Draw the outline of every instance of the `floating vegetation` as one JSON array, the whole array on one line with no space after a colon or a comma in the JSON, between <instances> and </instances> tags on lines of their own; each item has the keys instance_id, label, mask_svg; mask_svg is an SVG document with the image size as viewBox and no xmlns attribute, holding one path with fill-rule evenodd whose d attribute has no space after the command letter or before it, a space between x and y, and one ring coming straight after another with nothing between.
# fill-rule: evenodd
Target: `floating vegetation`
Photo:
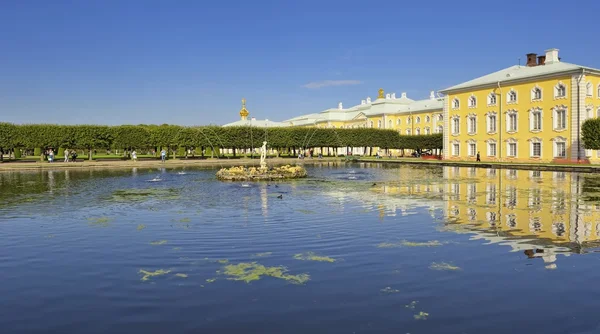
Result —
<instances>
[{"instance_id":1,"label":"floating vegetation","mask_svg":"<svg viewBox=\"0 0 600 334\"><path fill-rule=\"evenodd\" d=\"M282 266L272 267L266 267L255 262L251 262L249 263L240 263L235 265L231 264L228 265L223 268L223 274L229 276L228 280L242 281L249 283L261 279L261 277L266 276L272 277L285 280L291 283L300 285L306 283L311 277L307 274L292 275L287 273L288 269Z\"/></svg>"},{"instance_id":2,"label":"floating vegetation","mask_svg":"<svg viewBox=\"0 0 600 334\"><path fill-rule=\"evenodd\" d=\"M159 240L155 241L151 241L150 244L153 245L162 245L167 243L169 241L165 240Z\"/></svg>"},{"instance_id":3,"label":"floating vegetation","mask_svg":"<svg viewBox=\"0 0 600 334\"><path fill-rule=\"evenodd\" d=\"M166 270L160 269L153 272L141 269L140 268L139 273L143 275L141 279L143 281L147 281L151 278L157 276L165 275L171 272L171 270Z\"/></svg>"},{"instance_id":4,"label":"floating vegetation","mask_svg":"<svg viewBox=\"0 0 600 334\"><path fill-rule=\"evenodd\" d=\"M297 212L305 214L314 214L317 212L310 210L303 209L300 209L296 210Z\"/></svg>"},{"instance_id":5,"label":"floating vegetation","mask_svg":"<svg viewBox=\"0 0 600 334\"><path fill-rule=\"evenodd\" d=\"M210 279L206 279L207 284L208 283L212 283L216 281L218 279L214 278L208 278Z\"/></svg>"},{"instance_id":6,"label":"floating vegetation","mask_svg":"<svg viewBox=\"0 0 600 334\"><path fill-rule=\"evenodd\" d=\"M225 264L229 263L229 260L225 259L220 259L216 261L221 264Z\"/></svg>"},{"instance_id":7,"label":"floating vegetation","mask_svg":"<svg viewBox=\"0 0 600 334\"><path fill-rule=\"evenodd\" d=\"M177 199L179 196L177 189L169 189L149 188L144 189L123 189L117 190L112 193L112 200L120 202L137 201L142 201L147 199L151 197L160 197L160 199ZM157 211L159 209L149 208L153 211Z\"/></svg>"},{"instance_id":8,"label":"floating vegetation","mask_svg":"<svg viewBox=\"0 0 600 334\"><path fill-rule=\"evenodd\" d=\"M294 255L294 259L306 261L328 262L332 263L336 261L335 259L330 257L324 256L319 256L312 252L305 252L307 253L302 253Z\"/></svg>"},{"instance_id":9,"label":"floating vegetation","mask_svg":"<svg viewBox=\"0 0 600 334\"><path fill-rule=\"evenodd\" d=\"M140 231L146 228L146 225L142 224L138 224L137 228L135 228L139 231Z\"/></svg>"},{"instance_id":10,"label":"floating vegetation","mask_svg":"<svg viewBox=\"0 0 600 334\"><path fill-rule=\"evenodd\" d=\"M45 236L47 238L53 238L56 236L54 234L50 234Z\"/></svg>"},{"instance_id":11,"label":"floating vegetation","mask_svg":"<svg viewBox=\"0 0 600 334\"><path fill-rule=\"evenodd\" d=\"M173 276L181 278L187 278L188 276L187 274L181 273L177 273Z\"/></svg>"},{"instance_id":12,"label":"floating vegetation","mask_svg":"<svg viewBox=\"0 0 600 334\"><path fill-rule=\"evenodd\" d=\"M442 262L433 262L429 267L430 269L435 270L452 270L456 271L457 270L461 270L461 268L457 266L452 265L448 263Z\"/></svg>"},{"instance_id":13,"label":"floating vegetation","mask_svg":"<svg viewBox=\"0 0 600 334\"><path fill-rule=\"evenodd\" d=\"M411 309L415 309L417 304L418 304L418 301L410 301L412 302L404 306L407 308Z\"/></svg>"},{"instance_id":14,"label":"floating vegetation","mask_svg":"<svg viewBox=\"0 0 600 334\"><path fill-rule=\"evenodd\" d=\"M173 247L172 249L175 251L177 251L181 250L181 247Z\"/></svg>"},{"instance_id":15,"label":"floating vegetation","mask_svg":"<svg viewBox=\"0 0 600 334\"><path fill-rule=\"evenodd\" d=\"M432 247L441 246L445 243L443 243L437 240L434 240L422 242L416 242L404 240L401 241L396 243L388 243L384 242L377 245L378 248L386 248L407 247Z\"/></svg>"},{"instance_id":16,"label":"floating vegetation","mask_svg":"<svg viewBox=\"0 0 600 334\"><path fill-rule=\"evenodd\" d=\"M109 226L109 223L113 220L107 217L97 217L95 218L88 218L88 223L91 225L104 227Z\"/></svg>"},{"instance_id":17,"label":"floating vegetation","mask_svg":"<svg viewBox=\"0 0 600 334\"><path fill-rule=\"evenodd\" d=\"M265 252L261 253L257 253L252 255L252 257L265 257L269 256L273 254L272 252Z\"/></svg>"},{"instance_id":18,"label":"floating vegetation","mask_svg":"<svg viewBox=\"0 0 600 334\"><path fill-rule=\"evenodd\" d=\"M429 318L429 313L427 313L422 311L417 314L414 315L414 319L417 320L427 320L428 316Z\"/></svg>"},{"instance_id":19,"label":"floating vegetation","mask_svg":"<svg viewBox=\"0 0 600 334\"><path fill-rule=\"evenodd\" d=\"M396 289L394 289L390 287L387 287L380 290L383 293L390 294L399 293L400 291Z\"/></svg>"},{"instance_id":20,"label":"floating vegetation","mask_svg":"<svg viewBox=\"0 0 600 334\"><path fill-rule=\"evenodd\" d=\"M187 223L191 222L191 219L186 217L186 218L179 219L178 222L183 223Z\"/></svg>"}]
</instances>

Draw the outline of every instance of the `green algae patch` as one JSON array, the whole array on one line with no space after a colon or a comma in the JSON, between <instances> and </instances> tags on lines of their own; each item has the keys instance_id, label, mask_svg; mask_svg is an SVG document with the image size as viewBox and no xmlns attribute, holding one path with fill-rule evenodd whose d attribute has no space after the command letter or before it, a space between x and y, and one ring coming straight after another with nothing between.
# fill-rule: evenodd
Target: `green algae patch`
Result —
<instances>
[{"instance_id":1,"label":"green algae patch","mask_svg":"<svg viewBox=\"0 0 600 334\"><path fill-rule=\"evenodd\" d=\"M297 212L305 214L316 214L316 212L311 210L301 209L296 210Z\"/></svg>"},{"instance_id":2,"label":"green algae patch","mask_svg":"<svg viewBox=\"0 0 600 334\"><path fill-rule=\"evenodd\" d=\"M435 270L439 270L454 271L461 270L461 268L457 266L452 265L448 263L442 262L433 262L429 267L430 269Z\"/></svg>"},{"instance_id":3,"label":"green algae patch","mask_svg":"<svg viewBox=\"0 0 600 334\"><path fill-rule=\"evenodd\" d=\"M324 256L320 256L312 252L305 252L307 253L302 253L294 255L294 259L306 261L328 262L332 263L336 261L335 259L330 257Z\"/></svg>"},{"instance_id":4,"label":"green algae patch","mask_svg":"<svg viewBox=\"0 0 600 334\"><path fill-rule=\"evenodd\" d=\"M429 318L429 313L427 313L422 311L417 314L414 315L414 319L417 320L427 320L428 316Z\"/></svg>"},{"instance_id":5,"label":"green algae patch","mask_svg":"<svg viewBox=\"0 0 600 334\"><path fill-rule=\"evenodd\" d=\"M212 283L216 281L218 279L214 278L211 278L204 280L208 283Z\"/></svg>"},{"instance_id":6,"label":"green algae patch","mask_svg":"<svg viewBox=\"0 0 600 334\"><path fill-rule=\"evenodd\" d=\"M167 243L169 241L165 240L159 240L155 241L151 241L150 244L153 245L163 245Z\"/></svg>"},{"instance_id":7,"label":"green algae patch","mask_svg":"<svg viewBox=\"0 0 600 334\"><path fill-rule=\"evenodd\" d=\"M293 284L301 285L310 280L310 276L307 273L295 275L288 274L288 269L282 266L272 267L266 267L255 262L246 262L248 263L230 264L223 268L223 274L229 276L228 280L242 281L249 283L260 279L265 276L272 277L285 280Z\"/></svg>"},{"instance_id":8,"label":"green algae patch","mask_svg":"<svg viewBox=\"0 0 600 334\"><path fill-rule=\"evenodd\" d=\"M187 278L188 276L187 274L181 273L177 273L173 276L181 278Z\"/></svg>"},{"instance_id":9,"label":"green algae patch","mask_svg":"<svg viewBox=\"0 0 600 334\"><path fill-rule=\"evenodd\" d=\"M139 231L140 231L146 228L146 225L142 224L138 224L137 228L135 228Z\"/></svg>"},{"instance_id":10,"label":"green algae patch","mask_svg":"<svg viewBox=\"0 0 600 334\"><path fill-rule=\"evenodd\" d=\"M130 202L143 201L153 197L157 197L161 199L171 200L172 199L179 199L178 189L168 189L148 188L145 189L123 189L117 190L112 193L112 200L118 202ZM150 210L155 211L154 208Z\"/></svg>"},{"instance_id":11,"label":"green algae patch","mask_svg":"<svg viewBox=\"0 0 600 334\"><path fill-rule=\"evenodd\" d=\"M220 259L216 261L221 264L225 264L229 263L229 260L225 259Z\"/></svg>"},{"instance_id":12,"label":"green algae patch","mask_svg":"<svg viewBox=\"0 0 600 334\"><path fill-rule=\"evenodd\" d=\"M177 222L183 223L187 223L191 222L191 219L187 217L183 218L178 220L180 221Z\"/></svg>"},{"instance_id":13,"label":"green algae patch","mask_svg":"<svg viewBox=\"0 0 600 334\"><path fill-rule=\"evenodd\" d=\"M407 308L411 309L415 309L417 304L418 304L418 301L410 301L412 302L404 306Z\"/></svg>"},{"instance_id":14,"label":"green algae patch","mask_svg":"<svg viewBox=\"0 0 600 334\"><path fill-rule=\"evenodd\" d=\"M111 218L105 217L97 217L93 218L88 218L88 223L93 226L107 227L112 220Z\"/></svg>"},{"instance_id":15,"label":"green algae patch","mask_svg":"<svg viewBox=\"0 0 600 334\"><path fill-rule=\"evenodd\" d=\"M139 272L142 276L141 280L144 281L148 281L150 278L158 276L165 275L171 272L171 270L167 270L159 269L153 272L140 269Z\"/></svg>"},{"instance_id":16,"label":"green algae patch","mask_svg":"<svg viewBox=\"0 0 600 334\"><path fill-rule=\"evenodd\" d=\"M378 248L386 248L409 247L434 247L441 246L445 243L443 243L437 240L434 240L422 242L416 242L404 240L401 241L396 243L388 243L384 242L377 245Z\"/></svg>"},{"instance_id":17,"label":"green algae patch","mask_svg":"<svg viewBox=\"0 0 600 334\"><path fill-rule=\"evenodd\" d=\"M272 255L274 253L270 252L265 252L261 253L257 253L252 255L252 257L267 257Z\"/></svg>"},{"instance_id":18,"label":"green algae patch","mask_svg":"<svg viewBox=\"0 0 600 334\"><path fill-rule=\"evenodd\" d=\"M172 250L177 251L181 250L183 248L179 247L173 247Z\"/></svg>"},{"instance_id":19,"label":"green algae patch","mask_svg":"<svg viewBox=\"0 0 600 334\"><path fill-rule=\"evenodd\" d=\"M390 287L387 287L382 289L379 291L383 293L390 294L399 293L400 291L396 289L394 289Z\"/></svg>"}]
</instances>

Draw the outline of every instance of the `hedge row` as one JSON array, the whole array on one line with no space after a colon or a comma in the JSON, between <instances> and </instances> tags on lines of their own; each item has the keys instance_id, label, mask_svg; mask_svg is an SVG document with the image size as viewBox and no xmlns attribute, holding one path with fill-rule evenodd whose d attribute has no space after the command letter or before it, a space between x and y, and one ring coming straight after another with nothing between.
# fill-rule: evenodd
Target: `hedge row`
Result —
<instances>
[{"instance_id":1,"label":"hedge row","mask_svg":"<svg viewBox=\"0 0 600 334\"><path fill-rule=\"evenodd\" d=\"M248 149L261 147L263 141L267 141L270 148L289 151L303 148L326 147L378 147L384 149L442 149L442 134L411 136L404 136L395 131L366 128L356 129L290 128L223 127L215 126L187 127L172 125L131 125L113 126L79 125L69 126L45 124L19 125L0 123L0 149L4 152L16 149L57 148L84 149L90 151L94 149L111 148L127 150L138 149L167 148L172 152L183 151L189 149L201 148L213 151L220 149Z\"/></svg>"}]
</instances>

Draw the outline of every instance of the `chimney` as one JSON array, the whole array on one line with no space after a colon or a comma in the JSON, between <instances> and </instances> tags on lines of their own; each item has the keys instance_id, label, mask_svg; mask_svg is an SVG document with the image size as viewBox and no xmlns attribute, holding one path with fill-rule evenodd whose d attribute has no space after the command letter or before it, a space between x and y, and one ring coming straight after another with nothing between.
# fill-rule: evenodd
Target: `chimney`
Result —
<instances>
[{"instance_id":1,"label":"chimney","mask_svg":"<svg viewBox=\"0 0 600 334\"><path fill-rule=\"evenodd\" d=\"M433 92L432 90L430 93L430 98L431 100L435 100L436 99L435 94L434 90Z\"/></svg>"},{"instance_id":2,"label":"chimney","mask_svg":"<svg viewBox=\"0 0 600 334\"><path fill-rule=\"evenodd\" d=\"M402 98L407 98L407 93L406 92L402 92L401 95Z\"/></svg>"},{"instance_id":3,"label":"chimney","mask_svg":"<svg viewBox=\"0 0 600 334\"><path fill-rule=\"evenodd\" d=\"M557 63L561 60L560 59L558 56L558 54L559 50L554 48L553 49L549 49L545 51L546 53L545 60L545 64L550 64Z\"/></svg>"},{"instance_id":4,"label":"chimney","mask_svg":"<svg viewBox=\"0 0 600 334\"><path fill-rule=\"evenodd\" d=\"M390 99L391 98L391 94L389 93L387 93L385 99Z\"/></svg>"},{"instance_id":5,"label":"chimney","mask_svg":"<svg viewBox=\"0 0 600 334\"><path fill-rule=\"evenodd\" d=\"M535 53L529 53L525 56L527 57L527 61L526 66L531 67L537 66L537 64L536 60L537 54Z\"/></svg>"},{"instance_id":6,"label":"chimney","mask_svg":"<svg viewBox=\"0 0 600 334\"><path fill-rule=\"evenodd\" d=\"M394 93L391 94L391 99L395 99L394 100L396 99L396 94Z\"/></svg>"},{"instance_id":7,"label":"chimney","mask_svg":"<svg viewBox=\"0 0 600 334\"><path fill-rule=\"evenodd\" d=\"M545 65L546 56L544 55L537 57L538 61L538 66L541 65Z\"/></svg>"},{"instance_id":8,"label":"chimney","mask_svg":"<svg viewBox=\"0 0 600 334\"><path fill-rule=\"evenodd\" d=\"M366 100L361 100L361 105L365 105L366 104Z\"/></svg>"},{"instance_id":9,"label":"chimney","mask_svg":"<svg viewBox=\"0 0 600 334\"><path fill-rule=\"evenodd\" d=\"M342 110L343 108L343 106L342 102L339 102L338 107L339 110Z\"/></svg>"},{"instance_id":10,"label":"chimney","mask_svg":"<svg viewBox=\"0 0 600 334\"><path fill-rule=\"evenodd\" d=\"M371 103L371 98L369 97L368 96L366 102L369 103Z\"/></svg>"}]
</instances>

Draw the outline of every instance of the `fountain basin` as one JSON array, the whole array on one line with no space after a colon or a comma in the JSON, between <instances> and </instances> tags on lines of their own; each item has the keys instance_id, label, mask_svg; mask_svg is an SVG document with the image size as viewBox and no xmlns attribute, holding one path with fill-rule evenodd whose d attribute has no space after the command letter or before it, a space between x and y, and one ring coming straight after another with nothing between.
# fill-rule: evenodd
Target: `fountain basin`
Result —
<instances>
[{"instance_id":1,"label":"fountain basin","mask_svg":"<svg viewBox=\"0 0 600 334\"><path fill-rule=\"evenodd\" d=\"M303 178L307 176L307 173L304 167L298 166L285 165L283 166L268 168L260 168L252 167L248 168L241 166L237 167L225 168L220 169L216 174L217 179L221 180L236 181L256 181L267 180L288 179Z\"/></svg>"}]
</instances>

